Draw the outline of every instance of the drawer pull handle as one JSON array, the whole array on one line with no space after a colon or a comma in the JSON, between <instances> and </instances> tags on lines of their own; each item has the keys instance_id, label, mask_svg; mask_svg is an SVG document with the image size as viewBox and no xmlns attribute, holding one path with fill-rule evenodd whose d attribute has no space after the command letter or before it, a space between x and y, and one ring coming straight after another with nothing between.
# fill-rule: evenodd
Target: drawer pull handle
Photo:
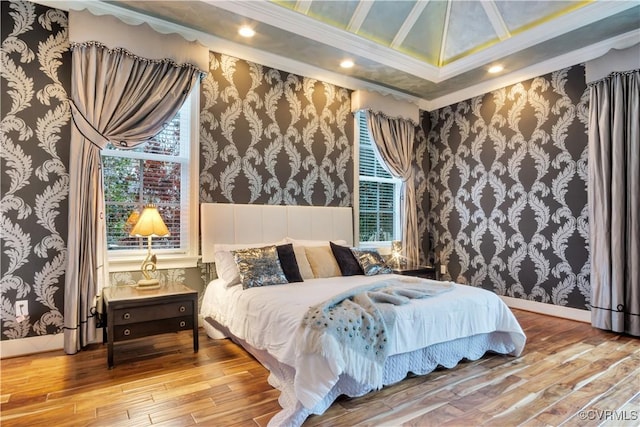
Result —
<instances>
[{"instance_id":1,"label":"drawer pull handle","mask_svg":"<svg viewBox=\"0 0 640 427\"><path fill-rule=\"evenodd\" d=\"M184 327L186 326L186 322L185 321L181 321L180 323L180 327Z\"/></svg>"},{"instance_id":2,"label":"drawer pull handle","mask_svg":"<svg viewBox=\"0 0 640 427\"><path fill-rule=\"evenodd\" d=\"M186 307L184 306L180 306L179 309L180 312L184 312L186 311Z\"/></svg>"},{"instance_id":3,"label":"drawer pull handle","mask_svg":"<svg viewBox=\"0 0 640 427\"><path fill-rule=\"evenodd\" d=\"M131 333L130 329L125 329L124 332L123 332L125 336L129 336Z\"/></svg>"},{"instance_id":4,"label":"drawer pull handle","mask_svg":"<svg viewBox=\"0 0 640 427\"><path fill-rule=\"evenodd\" d=\"M129 312L126 312L125 314L124 312L123 319L127 320L130 319L131 316Z\"/></svg>"}]
</instances>

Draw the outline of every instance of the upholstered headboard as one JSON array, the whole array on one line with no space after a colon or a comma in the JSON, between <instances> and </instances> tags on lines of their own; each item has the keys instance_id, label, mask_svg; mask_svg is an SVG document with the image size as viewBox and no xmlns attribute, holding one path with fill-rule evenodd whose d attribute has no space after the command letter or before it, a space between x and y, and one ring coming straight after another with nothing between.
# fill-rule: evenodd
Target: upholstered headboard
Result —
<instances>
[{"instance_id":1,"label":"upholstered headboard","mask_svg":"<svg viewBox=\"0 0 640 427\"><path fill-rule=\"evenodd\" d=\"M286 237L298 239L321 240L346 240L348 245L353 245L353 224L352 207L322 207L300 206L264 205L230 204L222 203L202 203L200 211L202 263L214 262L214 245L219 244L275 242Z\"/></svg>"}]
</instances>

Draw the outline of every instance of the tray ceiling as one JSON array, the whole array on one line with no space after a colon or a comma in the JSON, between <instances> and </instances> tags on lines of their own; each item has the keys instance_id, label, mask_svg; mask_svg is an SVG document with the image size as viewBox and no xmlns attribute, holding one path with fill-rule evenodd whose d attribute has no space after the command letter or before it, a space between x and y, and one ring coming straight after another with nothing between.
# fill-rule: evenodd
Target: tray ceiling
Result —
<instances>
[{"instance_id":1,"label":"tray ceiling","mask_svg":"<svg viewBox=\"0 0 640 427\"><path fill-rule=\"evenodd\" d=\"M208 0L192 1L142 1L119 0L106 2L113 9L134 11L230 42L237 46L238 56L252 61L261 56L255 52L267 53L271 58L260 63L293 72L308 66L313 69L317 78L339 75L384 91L428 102L496 78L487 72L490 65L499 64L504 67L503 75L522 77L523 71L559 57L580 53L570 65L602 55L594 46L602 48L603 41L616 40L614 47L627 47L640 41L640 4L636 1L517 1L485 0L481 1L441 0L396 1L391 0L341 1L310 0L306 1L271 0L233 1ZM247 39L238 35L239 25L249 25L257 32L253 38ZM339 67L340 61L348 58L354 61L354 67L346 70ZM222 53L234 54L234 50L227 45ZM346 84L356 89L359 84Z\"/></svg>"}]
</instances>

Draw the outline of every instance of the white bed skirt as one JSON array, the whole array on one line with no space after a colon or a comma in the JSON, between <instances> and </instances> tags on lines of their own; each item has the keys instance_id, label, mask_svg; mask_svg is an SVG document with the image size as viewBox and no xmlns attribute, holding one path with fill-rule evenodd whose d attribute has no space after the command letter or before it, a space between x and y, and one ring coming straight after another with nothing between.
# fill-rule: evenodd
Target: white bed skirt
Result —
<instances>
[{"instance_id":1,"label":"white bed skirt","mask_svg":"<svg viewBox=\"0 0 640 427\"><path fill-rule=\"evenodd\" d=\"M244 341L233 336L224 328L210 318L206 318L204 324L208 336L214 339L229 337L248 351L264 366L270 371L269 384L280 391L279 404L283 409L269 421L269 426L300 426L312 414L323 414L340 395L346 395L350 397L358 397L372 391L371 387L357 382L347 375L343 374L324 399L312 409L305 408L295 397L294 388L295 369L290 366L279 362L265 351L253 348ZM453 368L463 359L476 360L482 357L488 351L504 354L510 354L516 349L510 334L503 332L492 332L436 344L414 351L390 356L385 363L384 372L384 385L394 384L404 379L410 373L421 375L427 374L438 367Z\"/></svg>"}]
</instances>

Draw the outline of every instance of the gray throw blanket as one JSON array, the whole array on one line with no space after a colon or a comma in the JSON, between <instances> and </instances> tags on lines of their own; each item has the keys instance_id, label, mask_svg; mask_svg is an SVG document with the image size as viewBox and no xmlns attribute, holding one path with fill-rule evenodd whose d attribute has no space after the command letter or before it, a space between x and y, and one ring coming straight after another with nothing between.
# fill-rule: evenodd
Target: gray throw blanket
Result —
<instances>
[{"instance_id":1,"label":"gray throw blanket","mask_svg":"<svg viewBox=\"0 0 640 427\"><path fill-rule=\"evenodd\" d=\"M384 362L389 355L389 331L393 329L395 318L394 306L407 304L412 299L430 297L453 289L453 282L438 282L411 277L388 279L349 290L309 309L303 320L299 334L299 351L303 354L320 354L333 365L337 375L345 372L361 383L368 384L377 389L382 387Z\"/></svg>"}]
</instances>

